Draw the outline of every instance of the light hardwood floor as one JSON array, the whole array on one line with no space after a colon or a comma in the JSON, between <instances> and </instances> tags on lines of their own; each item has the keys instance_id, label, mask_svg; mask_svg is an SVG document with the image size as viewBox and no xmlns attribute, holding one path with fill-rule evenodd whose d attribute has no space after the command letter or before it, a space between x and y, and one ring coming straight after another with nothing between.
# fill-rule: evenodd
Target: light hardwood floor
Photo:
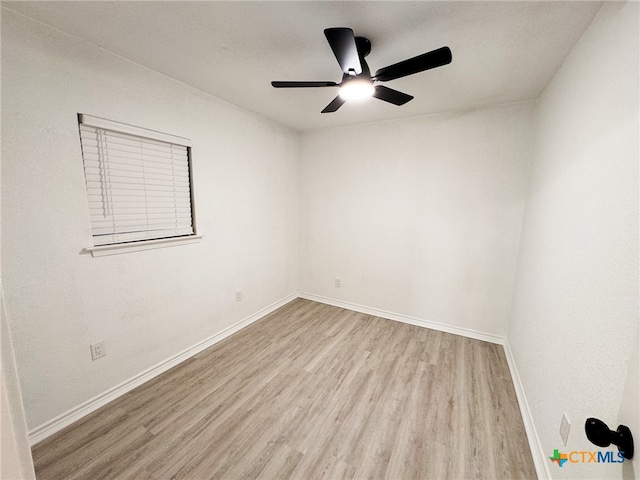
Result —
<instances>
[{"instance_id":1,"label":"light hardwood floor","mask_svg":"<svg viewBox=\"0 0 640 480\"><path fill-rule=\"evenodd\" d=\"M399 479L536 478L535 472L504 353L501 346L387 320L301 299L297 299L257 322L132 391L32 448L38 479L167 479L254 478L337 479L346 478Z\"/></svg>"}]
</instances>

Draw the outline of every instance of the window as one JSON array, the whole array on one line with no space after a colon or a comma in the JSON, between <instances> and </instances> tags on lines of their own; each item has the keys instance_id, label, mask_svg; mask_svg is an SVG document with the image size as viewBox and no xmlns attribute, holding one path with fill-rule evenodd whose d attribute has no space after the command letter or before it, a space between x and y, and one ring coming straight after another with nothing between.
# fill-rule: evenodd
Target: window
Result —
<instances>
[{"instance_id":1,"label":"window","mask_svg":"<svg viewBox=\"0 0 640 480\"><path fill-rule=\"evenodd\" d=\"M79 127L94 246L102 246L181 237L195 236L192 206L190 163L190 140L82 114L79 114Z\"/></svg>"}]
</instances>

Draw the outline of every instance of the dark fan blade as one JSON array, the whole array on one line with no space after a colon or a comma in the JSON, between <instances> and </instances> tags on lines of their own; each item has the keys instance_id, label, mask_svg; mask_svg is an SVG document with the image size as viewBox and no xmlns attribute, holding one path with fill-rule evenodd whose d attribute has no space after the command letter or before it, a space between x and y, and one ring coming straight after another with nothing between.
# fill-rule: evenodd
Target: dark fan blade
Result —
<instances>
[{"instance_id":1,"label":"dark fan blade","mask_svg":"<svg viewBox=\"0 0 640 480\"><path fill-rule=\"evenodd\" d=\"M272 81L271 83L273 87L278 88L292 88L315 87L334 87L339 85L335 82L327 81Z\"/></svg>"},{"instance_id":2,"label":"dark fan blade","mask_svg":"<svg viewBox=\"0 0 640 480\"><path fill-rule=\"evenodd\" d=\"M415 97L401 92L381 85L376 85L374 90L373 97L377 98L384 101L391 103L398 106L403 105L413 99Z\"/></svg>"},{"instance_id":3,"label":"dark fan blade","mask_svg":"<svg viewBox=\"0 0 640 480\"><path fill-rule=\"evenodd\" d=\"M358 53L354 34L351 28L329 28L324 30L325 35L340 66L345 74L353 73L357 75L363 72Z\"/></svg>"},{"instance_id":4,"label":"dark fan blade","mask_svg":"<svg viewBox=\"0 0 640 480\"><path fill-rule=\"evenodd\" d=\"M374 75L375 80L385 82L448 64L451 62L452 58L451 50L447 47L443 47L438 49L380 69Z\"/></svg>"},{"instance_id":5,"label":"dark fan blade","mask_svg":"<svg viewBox=\"0 0 640 480\"><path fill-rule=\"evenodd\" d=\"M346 101L339 96L337 96L332 102L323 109L321 113L329 113L337 111Z\"/></svg>"}]
</instances>

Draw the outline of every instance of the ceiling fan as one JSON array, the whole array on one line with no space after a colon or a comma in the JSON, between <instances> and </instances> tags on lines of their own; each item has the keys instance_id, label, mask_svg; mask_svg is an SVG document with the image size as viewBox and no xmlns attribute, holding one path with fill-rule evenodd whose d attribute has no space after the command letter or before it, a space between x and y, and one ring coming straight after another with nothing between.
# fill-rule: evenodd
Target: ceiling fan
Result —
<instances>
[{"instance_id":1,"label":"ceiling fan","mask_svg":"<svg viewBox=\"0 0 640 480\"><path fill-rule=\"evenodd\" d=\"M450 63L452 59L451 50L446 46L379 69L372 76L364 58L371 52L371 42L365 37L355 37L352 29L341 27L324 29L324 34L343 72L343 77L341 83L329 81L271 81L272 86L276 88L335 87L340 87L339 95L323 109L322 113L336 112L346 101L364 99L371 96L398 106L403 105L415 97L378 84L445 65Z\"/></svg>"}]
</instances>

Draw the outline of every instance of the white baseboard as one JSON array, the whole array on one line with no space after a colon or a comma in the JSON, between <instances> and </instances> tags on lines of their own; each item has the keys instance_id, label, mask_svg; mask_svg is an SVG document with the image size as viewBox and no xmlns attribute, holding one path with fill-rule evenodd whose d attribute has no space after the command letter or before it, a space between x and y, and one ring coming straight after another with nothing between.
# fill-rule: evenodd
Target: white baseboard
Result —
<instances>
[{"instance_id":1,"label":"white baseboard","mask_svg":"<svg viewBox=\"0 0 640 480\"><path fill-rule=\"evenodd\" d=\"M165 360L118 385L98 395L33 429L28 432L30 445L34 445L126 393L211 346L260 319L284 305L297 298L297 294L293 293L234 324L220 332Z\"/></svg>"},{"instance_id":2,"label":"white baseboard","mask_svg":"<svg viewBox=\"0 0 640 480\"><path fill-rule=\"evenodd\" d=\"M549 468L549 460L543 449L538 436L522 383L517 370L515 361L507 339L503 345L507 361L510 371L521 413L537 475L540 480L551 480L552 478Z\"/></svg>"},{"instance_id":3,"label":"white baseboard","mask_svg":"<svg viewBox=\"0 0 640 480\"><path fill-rule=\"evenodd\" d=\"M214 335L146 370L128 380L77 406L28 432L30 444L34 445L119 397L211 346L269 314L298 297L396 321L493 343L503 345L520 408L536 471L539 479L551 479L546 456L542 449L527 402L523 387L507 340L500 336L425 320L352 303L302 292L290 295L268 306Z\"/></svg>"},{"instance_id":4,"label":"white baseboard","mask_svg":"<svg viewBox=\"0 0 640 480\"><path fill-rule=\"evenodd\" d=\"M302 298L388 319L422 327L502 345L504 349L511 376L513 382L527 437L537 475L540 480L552 480L548 465L548 460L541 446L523 388L508 341L505 337L420 319L404 315L334 299L307 293L299 292L298 296Z\"/></svg>"},{"instance_id":5,"label":"white baseboard","mask_svg":"<svg viewBox=\"0 0 640 480\"><path fill-rule=\"evenodd\" d=\"M502 345L505 343L505 337L493 334L485 333L470 329L448 325L421 319L409 316L360 305L304 292L299 292L298 296L302 298L367 314L387 319L457 335Z\"/></svg>"}]
</instances>

